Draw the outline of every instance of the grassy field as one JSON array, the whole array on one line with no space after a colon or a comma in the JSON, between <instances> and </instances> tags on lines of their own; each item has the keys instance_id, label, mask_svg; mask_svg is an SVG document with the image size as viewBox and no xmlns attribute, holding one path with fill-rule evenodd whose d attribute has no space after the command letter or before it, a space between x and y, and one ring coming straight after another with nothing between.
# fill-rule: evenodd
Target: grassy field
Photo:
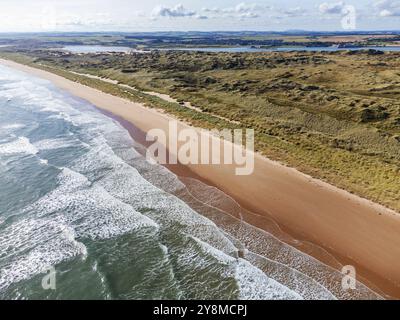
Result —
<instances>
[{"instance_id":1,"label":"grassy field","mask_svg":"<svg viewBox=\"0 0 400 320\"><path fill-rule=\"evenodd\" d=\"M148 54L80 55L51 53L43 50L13 52L3 49L0 56L45 69L70 79L125 98L145 103L149 107L159 108L197 126L208 128L239 127L256 129L256 150L268 157L283 162L315 177L322 179L347 190L400 211L400 53L359 52L313 53L243 53L152 52ZM169 94L180 101L189 101L203 112L195 111L177 103L169 103L140 91L155 91ZM109 78L139 89L129 90L106 82L77 75L70 71ZM214 115L232 120L235 124L214 116Z\"/></svg>"}]
</instances>

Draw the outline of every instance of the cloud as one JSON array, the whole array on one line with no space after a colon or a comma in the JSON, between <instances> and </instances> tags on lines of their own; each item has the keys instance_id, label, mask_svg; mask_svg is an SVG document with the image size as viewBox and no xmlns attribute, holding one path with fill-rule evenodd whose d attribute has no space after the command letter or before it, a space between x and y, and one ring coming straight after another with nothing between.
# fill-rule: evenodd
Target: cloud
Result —
<instances>
[{"instance_id":1,"label":"cloud","mask_svg":"<svg viewBox=\"0 0 400 320\"><path fill-rule=\"evenodd\" d=\"M205 8L201 10L211 17L216 18L235 18L240 20L247 19L252 19L262 17L269 19L281 19L299 17L307 15L307 11L303 8L299 6L291 8L285 7L275 7L267 5L261 5L259 4L242 2L233 7L217 8L219 7Z\"/></svg>"},{"instance_id":2,"label":"cloud","mask_svg":"<svg viewBox=\"0 0 400 320\"><path fill-rule=\"evenodd\" d=\"M278 11L286 17L296 17L303 16L306 14L306 10L304 8L298 7L294 7L296 8L286 8Z\"/></svg>"},{"instance_id":3,"label":"cloud","mask_svg":"<svg viewBox=\"0 0 400 320\"><path fill-rule=\"evenodd\" d=\"M203 13L204 12L211 13L220 13L221 11L222 10L216 7L212 8L203 7L205 8L202 8Z\"/></svg>"},{"instance_id":4,"label":"cloud","mask_svg":"<svg viewBox=\"0 0 400 320\"><path fill-rule=\"evenodd\" d=\"M207 8L203 8L202 11L212 15L215 18L234 18L245 19L258 18L265 11L271 7L267 6L263 6L256 4L250 4L243 2L232 7L218 8L219 7Z\"/></svg>"},{"instance_id":5,"label":"cloud","mask_svg":"<svg viewBox=\"0 0 400 320\"><path fill-rule=\"evenodd\" d=\"M179 4L173 7L159 6L158 6L154 8L151 15L155 18L158 17L168 17L172 18L187 17L194 17L198 14L195 11L189 10L185 8L182 4Z\"/></svg>"},{"instance_id":6,"label":"cloud","mask_svg":"<svg viewBox=\"0 0 400 320\"><path fill-rule=\"evenodd\" d=\"M342 1L339 2L331 3L326 2L319 5L319 10L322 15L325 15L323 19L326 20L332 19L336 20L336 19L340 20L340 24L342 29L347 30L353 30L357 28L357 21L360 16L357 12L355 5L349 5Z\"/></svg>"},{"instance_id":7,"label":"cloud","mask_svg":"<svg viewBox=\"0 0 400 320\"><path fill-rule=\"evenodd\" d=\"M205 20L209 18L209 17L205 15L201 15L197 14L196 13L195 18L201 20Z\"/></svg>"},{"instance_id":8,"label":"cloud","mask_svg":"<svg viewBox=\"0 0 400 320\"><path fill-rule=\"evenodd\" d=\"M245 13L240 13L238 16L238 17L243 19L248 18L256 18L260 17L257 13L251 12L243 12Z\"/></svg>"},{"instance_id":9,"label":"cloud","mask_svg":"<svg viewBox=\"0 0 400 320\"><path fill-rule=\"evenodd\" d=\"M384 17L396 17L400 16L400 1L398 0L380 0L375 2L374 6L379 10L379 16Z\"/></svg>"},{"instance_id":10,"label":"cloud","mask_svg":"<svg viewBox=\"0 0 400 320\"><path fill-rule=\"evenodd\" d=\"M264 9L262 7L256 4L249 4L242 2L244 3L241 3L232 8L230 8L224 9L228 12L232 12L241 14L256 13L255 11Z\"/></svg>"},{"instance_id":11,"label":"cloud","mask_svg":"<svg viewBox=\"0 0 400 320\"><path fill-rule=\"evenodd\" d=\"M342 14L346 6L344 2L342 1L334 3L326 3L328 2L322 3L319 7L319 11L323 14L332 14L330 15L338 14Z\"/></svg>"}]
</instances>

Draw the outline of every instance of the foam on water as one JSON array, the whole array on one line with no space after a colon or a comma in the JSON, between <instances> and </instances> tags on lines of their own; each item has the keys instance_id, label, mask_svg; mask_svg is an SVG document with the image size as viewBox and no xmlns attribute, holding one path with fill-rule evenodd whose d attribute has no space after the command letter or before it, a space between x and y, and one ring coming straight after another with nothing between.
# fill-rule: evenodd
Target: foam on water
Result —
<instances>
[{"instance_id":1,"label":"foam on water","mask_svg":"<svg viewBox=\"0 0 400 320\"><path fill-rule=\"evenodd\" d=\"M234 258L225 254L199 239L192 237L201 247L204 252L213 257L218 261L223 263L231 267L226 276L231 276L236 279L239 292L239 299L248 299L253 300L257 299L262 300L301 300L302 298L299 294L293 291L269 277L259 269L255 267L247 261L241 258Z\"/></svg>"},{"instance_id":2,"label":"foam on water","mask_svg":"<svg viewBox=\"0 0 400 320\"><path fill-rule=\"evenodd\" d=\"M98 186L93 186L84 176L64 167L59 175L59 187L54 190L24 210L37 212L37 216L41 217L56 214L60 215L67 221L68 225L72 226L79 237L83 238L88 237L92 239L105 239L117 236L143 228L149 228L149 232L157 232L158 226L155 222L132 209L132 207L120 201L112 196L102 188Z\"/></svg>"},{"instance_id":3,"label":"foam on water","mask_svg":"<svg viewBox=\"0 0 400 320\"><path fill-rule=\"evenodd\" d=\"M267 277L262 271L256 268L247 261L240 258L240 261L236 268L235 279L236 277L239 288L239 299L260 300L304 300L300 295L272 279Z\"/></svg>"},{"instance_id":4,"label":"foam on water","mask_svg":"<svg viewBox=\"0 0 400 320\"><path fill-rule=\"evenodd\" d=\"M160 227L164 229L177 225L187 229L187 233L198 234L203 238L208 237L213 244L228 252L234 252L235 248L229 240L220 233L218 228L211 221L196 213L180 200L156 187L143 178L136 169L128 165L113 153L107 152L95 151L94 153L89 152L75 161L72 166L73 169L89 177L94 182L93 186L98 186L107 191L110 195L131 206L137 211L142 212L153 220L157 222ZM98 155L100 159L94 156L94 154Z\"/></svg>"},{"instance_id":5,"label":"foam on water","mask_svg":"<svg viewBox=\"0 0 400 320\"><path fill-rule=\"evenodd\" d=\"M26 125L19 123L11 123L13 124L4 125L0 127L1 129L6 130L14 130L22 128L24 128Z\"/></svg>"},{"instance_id":6,"label":"foam on water","mask_svg":"<svg viewBox=\"0 0 400 320\"><path fill-rule=\"evenodd\" d=\"M36 274L45 272L48 267L53 266L65 260L78 256L86 257L86 247L81 243L75 240L75 232L61 218L43 219L39 220L27 218L19 221L6 228L1 230L0 237L0 247L2 248L0 276L0 291L6 288L11 284L28 278Z\"/></svg>"},{"instance_id":7,"label":"foam on water","mask_svg":"<svg viewBox=\"0 0 400 320\"><path fill-rule=\"evenodd\" d=\"M51 150L56 149L65 148L78 145L81 143L80 141L75 139L61 138L56 138L52 139L45 139L38 141L32 144L39 150L42 151L47 150Z\"/></svg>"},{"instance_id":8,"label":"foam on water","mask_svg":"<svg viewBox=\"0 0 400 320\"><path fill-rule=\"evenodd\" d=\"M120 293L108 291L107 296L158 298L168 297L189 298L296 299L320 299L349 298L338 287L341 278L339 273L284 243L275 237L241 221L241 208L231 198L228 202L222 192L198 183L197 188L190 188L164 167L150 163L135 149L137 145L119 124L94 110L89 104L57 90L49 83L0 66L0 99L11 99L25 117L20 128L12 124L0 127L6 132L6 140L0 143L0 155L26 154L37 155L31 165L40 165L49 184L41 187L47 191L31 203L0 223L0 293L12 284L28 279L46 268L80 257L90 260L90 269L98 274L102 290L120 287ZM373 294L359 284L359 296L373 297ZM26 136L12 137L12 130L28 130ZM33 116L39 127L29 128L31 122ZM138 283L134 277L143 273ZM140 270L128 269L137 264ZM115 279L114 285L109 285L110 278ZM157 278L164 280L156 287ZM124 283L132 283L132 287L125 287ZM149 262L141 266L141 260ZM137 261L131 261L133 255Z\"/></svg>"},{"instance_id":9,"label":"foam on water","mask_svg":"<svg viewBox=\"0 0 400 320\"><path fill-rule=\"evenodd\" d=\"M31 144L29 139L25 137L18 137L17 139L8 143L1 144L0 147L0 154L8 155L15 154L36 154L39 152L37 148L33 145Z\"/></svg>"},{"instance_id":10,"label":"foam on water","mask_svg":"<svg viewBox=\"0 0 400 320\"><path fill-rule=\"evenodd\" d=\"M46 159L39 159L40 163L44 165L48 165L48 160Z\"/></svg>"}]
</instances>

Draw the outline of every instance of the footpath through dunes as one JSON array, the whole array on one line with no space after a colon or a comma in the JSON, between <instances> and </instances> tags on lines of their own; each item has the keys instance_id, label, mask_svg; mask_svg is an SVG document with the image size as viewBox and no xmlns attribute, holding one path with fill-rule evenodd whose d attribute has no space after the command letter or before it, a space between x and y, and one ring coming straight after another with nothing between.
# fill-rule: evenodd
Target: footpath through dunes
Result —
<instances>
[{"instance_id":1,"label":"footpath through dunes","mask_svg":"<svg viewBox=\"0 0 400 320\"><path fill-rule=\"evenodd\" d=\"M327 247L345 257L350 256L360 265L385 277L390 274L392 280L399 276L396 257L400 246L399 235L394 230L399 222L396 213L304 175L293 169L287 168L277 163L256 155L256 165L255 174L247 177L234 176L233 166L190 166L191 170L240 202L259 214L268 217L270 213L279 225L294 231L323 248ZM145 132L153 128L162 128L168 130L169 117L144 107L140 104L131 102L67 80L63 78L47 72L9 62L5 62L13 66L53 81L58 86L74 94L91 102L99 108L110 112L132 123L139 129ZM250 250L258 254L257 250L264 246L268 251L268 247L257 240L260 235L256 231L248 232L244 224L236 224L231 222L228 230L233 233L243 229L249 234L256 233L254 240L248 240L241 234L236 235L242 242L254 247ZM341 281L341 274L329 268L340 282L334 280L337 291ZM302 273L319 281L319 276L311 276L309 271L301 270ZM331 293L340 297L340 293L329 287ZM246 251L239 251L239 256L246 256ZM180 124L180 128L187 128L186 124ZM375 233L377 238L370 238ZM354 229L354 225L362 227ZM293 257L293 261L301 260ZM387 248L382 252L381 247ZM291 257L285 250L286 256ZM383 232L385 237L380 237ZM282 260L282 264L288 263Z\"/></svg>"},{"instance_id":2,"label":"footpath through dunes","mask_svg":"<svg viewBox=\"0 0 400 320\"><path fill-rule=\"evenodd\" d=\"M181 102L181 103L176 99L167 94L160 93L152 91L142 91L132 86L121 83L119 81L90 74L79 73L72 71L67 71L73 74L86 77L93 79L99 80L111 84L116 85L122 88L139 92L143 94L156 97L166 102L179 104L182 106L200 113L205 113L214 117L225 121L231 123L236 124L240 124L240 122L233 120L227 118L222 116L203 111L202 109L194 106L189 102L185 101Z\"/></svg>"}]
</instances>

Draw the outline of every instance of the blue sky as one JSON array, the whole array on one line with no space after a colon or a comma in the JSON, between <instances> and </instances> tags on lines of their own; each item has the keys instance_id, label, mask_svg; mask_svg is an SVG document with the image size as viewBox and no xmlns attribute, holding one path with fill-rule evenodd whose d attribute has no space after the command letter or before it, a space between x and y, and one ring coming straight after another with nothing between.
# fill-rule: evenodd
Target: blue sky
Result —
<instances>
[{"instance_id":1,"label":"blue sky","mask_svg":"<svg viewBox=\"0 0 400 320\"><path fill-rule=\"evenodd\" d=\"M356 30L400 30L400 0L363 0L351 1L307 0L300 1L290 0L260 0L250 1L206 0L199 1L187 0L52 0L0 0L0 32L19 31L172 31L202 30L204 31L227 30L233 31L242 30L277 31L296 29L313 30L343 30L341 22L348 12L349 8L354 8L356 15Z\"/></svg>"}]
</instances>

